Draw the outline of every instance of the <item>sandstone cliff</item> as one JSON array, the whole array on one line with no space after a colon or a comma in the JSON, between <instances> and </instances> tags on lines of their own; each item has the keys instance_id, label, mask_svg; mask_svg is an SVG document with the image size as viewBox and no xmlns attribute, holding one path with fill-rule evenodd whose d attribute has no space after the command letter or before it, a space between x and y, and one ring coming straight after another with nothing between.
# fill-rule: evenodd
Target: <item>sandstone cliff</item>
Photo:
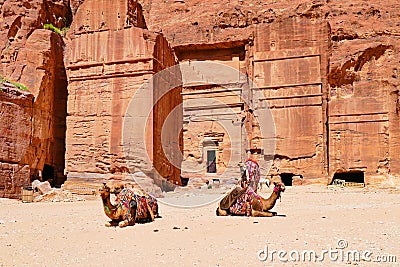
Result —
<instances>
[{"instance_id":1,"label":"sandstone cliff","mask_svg":"<svg viewBox=\"0 0 400 267\"><path fill-rule=\"evenodd\" d=\"M161 146L161 131L169 113L182 102L179 86L162 97L165 92L163 88L164 80L152 77L162 70L177 64L176 58L166 39L160 34L146 30L146 24L141 12L141 6L135 1L110 1L86 0L77 9L68 36L66 59L68 79L68 109L66 143L66 169L69 187L77 187L82 181L101 182L106 179L133 180L129 173L144 172L150 176L160 176L174 184L180 184L180 174L179 167L168 163L164 150ZM171 129L171 133L179 132L182 119L178 117L163 129ZM179 143L179 136L170 136L169 141ZM149 120L145 127L142 119ZM179 77L179 68L175 68L176 73ZM147 83L151 83L150 87L142 86ZM134 97L138 102L132 104ZM152 163L147 162L148 156ZM136 113L137 109L143 113Z\"/></svg>"},{"instance_id":2,"label":"sandstone cliff","mask_svg":"<svg viewBox=\"0 0 400 267\"><path fill-rule=\"evenodd\" d=\"M24 93L12 88L1 93L0 104L2 108L1 178L0 189L4 196L18 196L18 187L28 184L30 178L43 175L59 184L63 183L65 169L75 178L89 173L99 177L122 179L127 171L121 145L121 122L130 98L138 87L155 73L179 62L201 61L222 63L233 67L255 79L275 116L277 146L269 175L276 177L287 177L296 183L328 183L339 173L363 174L366 184L389 186L398 185L400 173L399 165L400 141L399 116L400 10L395 0L381 1L296 0L292 1L224 0L122 0L118 1L104 0L0 0L0 76L26 86L31 93ZM210 126L211 132L205 133L201 124L192 128L185 127L184 158L190 165L202 160L202 150L208 139L217 138L221 146L217 147L220 171L228 168L230 159L235 159L235 165L244 155L229 155L232 144L244 150L262 152L261 141L266 138L260 134L256 116L244 114L249 108L238 98L223 92L217 87L204 88L184 86L183 96L190 99L199 92L206 97L216 97L236 107L235 112L245 119L246 138L240 140ZM150 154L159 157L157 169L179 182L179 170L168 165L160 147L160 140L156 138L150 142L155 145ZM170 96L175 102L160 102L153 130L158 134L168 113L181 99ZM45 24L51 24L58 29L67 28L73 25L65 36L43 29ZM250 93L248 86L240 81L237 91L241 97L248 97ZM258 156L264 165L271 155ZM14 176L16 168L22 168L20 177ZM196 112L202 108L197 104L190 108ZM183 114L185 120L190 117L190 112Z\"/></svg>"},{"instance_id":3,"label":"sandstone cliff","mask_svg":"<svg viewBox=\"0 0 400 267\"><path fill-rule=\"evenodd\" d=\"M272 41L269 36L285 34L285 21L304 19L313 24L328 22L330 26L330 43L325 52L328 56L328 61L323 67L328 71L320 77L325 80L326 90L322 106L326 105L325 111L314 121L303 110L300 117L287 108L286 115L276 115L275 120L278 134L288 128L300 134L304 138L294 137L282 140L286 147L282 149L278 137L276 161L273 165L272 172L298 174L310 177L310 173L318 170L319 174L314 177L329 177L328 182L332 179L335 173L363 171L370 178L366 178L367 184L381 184L383 180L388 185L398 184L399 180L390 175L397 176L399 143L398 138L398 90L399 82L398 73L400 41L400 9L395 1L303 1L299 0L287 2L283 1L209 1L185 0L167 1L157 0L149 1L143 0L144 13L149 30L162 31L172 45L179 51L190 49L201 49L199 44L214 44L215 49L230 42L233 48L237 42L255 39L259 43ZM261 25L276 29L265 37L257 36L257 29ZM325 171L315 165L301 163L321 154L327 155L318 160ZM307 135L300 129L308 129L317 139L308 145L302 141ZM320 123L327 126L316 131L309 128ZM295 150L300 152L296 157L291 151ZM297 142L295 146L289 145L291 141ZM302 116L309 117L305 122ZM306 178L299 182L307 182ZM286 106L291 100L286 100ZM304 153L309 149L310 154ZM274 105L274 101L268 103Z\"/></svg>"},{"instance_id":4,"label":"sandstone cliff","mask_svg":"<svg viewBox=\"0 0 400 267\"><path fill-rule=\"evenodd\" d=\"M19 83L27 88L31 97L31 111L25 114L30 124L29 132L24 132L23 122L19 124L18 120L10 121L17 131L6 134L4 139L15 135L18 141L7 143L11 150L13 146L18 147L21 141L28 142L18 160L12 158L2 158L0 162L11 162L26 166L24 174L19 181L15 178L16 187L5 193L19 196L20 187L30 185L30 179L39 176L44 179L49 179L53 184L59 186L64 182L65 126L67 86L63 56L64 43L61 36L51 31L43 29L46 23L61 28L69 25L71 16L67 1L1 1L0 6L0 13L2 17L0 31L1 67L0 76L7 80ZM3 118L18 116L11 110L5 111ZM10 175L2 172L4 179L9 179ZM7 151L6 147L2 146L2 152ZM5 98L4 103L9 103Z\"/></svg>"},{"instance_id":5,"label":"sandstone cliff","mask_svg":"<svg viewBox=\"0 0 400 267\"><path fill-rule=\"evenodd\" d=\"M21 187L29 185L30 177L30 172L29 163L25 161L24 157L26 151L29 147L31 139L33 108L33 100L34 96L30 93L21 91L16 88L11 84L2 82L0 85L0 146L0 197L8 197L15 198L19 197Z\"/></svg>"}]
</instances>

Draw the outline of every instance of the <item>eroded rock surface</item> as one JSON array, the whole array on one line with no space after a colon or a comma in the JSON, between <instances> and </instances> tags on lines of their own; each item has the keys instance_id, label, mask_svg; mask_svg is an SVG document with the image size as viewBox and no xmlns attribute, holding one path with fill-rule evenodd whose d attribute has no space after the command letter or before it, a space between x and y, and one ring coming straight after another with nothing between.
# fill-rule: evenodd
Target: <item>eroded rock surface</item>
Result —
<instances>
[{"instance_id":1,"label":"eroded rock surface","mask_svg":"<svg viewBox=\"0 0 400 267\"><path fill-rule=\"evenodd\" d=\"M235 93L215 85L207 87L183 85L183 99L195 100L197 96L219 99L232 107L242 124L232 136L209 122L190 121L190 116L215 110L195 103L183 111L184 167L204 164L207 147L216 150L217 172L229 173L225 178L239 175L238 163L247 157L246 151L252 151L264 169L263 175L286 179L294 184L329 183L336 173L362 174L367 185L395 186L400 184L399 88L400 82L400 10L396 1L307 1L303 0L285 1L171 0L112 1L74 0L2 0L0 4L0 37L1 77L26 85L30 93L22 93L8 84L1 85L7 90L0 92L1 123L1 170L0 191L3 196L17 197L21 186L28 185L29 179L43 175L59 184L65 181L64 171L69 173L70 184L79 187L80 182L92 185L103 179L128 179L126 173L156 168L165 177L179 183L180 169L169 164L157 138L170 110L181 101L179 88L159 104L154 121L154 133L148 140L152 146L149 153L157 163L149 168L141 163L147 151L138 152L133 158L139 169L129 170L122 152L121 125L129 100L140 86L158 72L179 62L216 62L233 67L256 81L273 113L276 129L276 151L271 155L263 155L262 134L255 115L245 102L252 101L250 88L246 81L226 82ZM71 26L70 30L61 36L42 27L50 23L60 29ZM205 171L192 177L213 178ZM174 141L176 146L182 147L182 136ZM272 167L268 173L268 161L272 159ZM231 154L238 147L243 152Z\"/></svg>"},{"instance_id":2,"label":"eroded rock surface","mask_svg":"<svg viewBox=\"0 0 400 267\"><path fill-rule=\"evenodd\" d=\"M157 99L165 93L163 85L166 81L162 79L150 79L162 70L177 64L176 58L166 39L162 35L147 30L141 12L141 6L135 1L106 1L88 0L81 5L75 15L69 34L66 57L67 70L69 85L66 149L66 170L68 177L67 186L77 186L80 182L95 181L101 182L105 179L127 180L133 172L142 171L149 175L160 176L175 184L180 184L179 166L170 165L161 144L161 131L167 132L169 143L179 143L179 137L170 135L179 131L182 119L178 118L163 128L164 122L171 111L182 102L179 86L168 92L164 98ZM129 106L131 99L135 96L140 98L136 106ZM150 123L141 127L140 118L150 119ZM132 117L135 110L140 110L144 113ZM144 138L148 147L140 146ZM142 87L146 82L151 83L151 87ZM175 68L176 76L180 75L179 68ZM146 160L147 156L154 162L150 164ZM128 139L123 140L123 133ZM129 132L122 132L128 128ZM131 163L127 164L127 157ZM152 114L147 118L151 110ZM128 119L124 121L126 115Z\"/></svg>"}]
</instances>

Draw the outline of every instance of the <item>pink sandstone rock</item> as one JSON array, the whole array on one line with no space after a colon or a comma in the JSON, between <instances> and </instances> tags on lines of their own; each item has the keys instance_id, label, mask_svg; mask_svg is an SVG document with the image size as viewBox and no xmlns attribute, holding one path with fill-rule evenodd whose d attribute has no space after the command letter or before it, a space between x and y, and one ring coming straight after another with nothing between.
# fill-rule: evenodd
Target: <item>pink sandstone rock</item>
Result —
<instances>
[{"instance_id":1,"label":"pink sandstone rock","mask_svg":"<svg viewBox=\"0 0 400 267\"><path fill-rule=\"evenodd\" d=\"M395 186L400 184L399 145L399 64L400 12L396 1L345 2L339 1L245 1L212 0L207 2L197 0L173 1L151 0L136 1L46 0L25 1L21 0L0 1L0 46L1 64L0 75L28 86L34 95L32 110L28 113L22 100L9 109L9 96L0 101L5 111L0 119L10 123L14 113L24 114L25 122L32 118L32 145L27 145L17 138L28 127L21 120L10 126L3 138L1 165L8 178L0 180L1 191L4 195L16 197L19 184L24 184L28 176L38 175L45 165L52 167L62 183L65 162L70 182L78 181L92 186L102 179L128 179L126 174L130 171L122 154L121 137L121 123L130 98L140 86L157 72L180 61L217 61L234 67L253 78L260 85L273 113L276 127L276 151L271 155L262 155L264 139L257 118L241 100L216 86L207 89L199 95L222 99L226 104L235 105L237 116L244 119L245 138L230 136L213 125L212 135L225 134L219 143L217 168L229 176L238 176L238 168L233 166L247 157L246 151L259 152L256 157L264 169L263 174L278 179L285 177L295 184L330 183L336 174L363 173L367 185ZM176 89L159 104L146 129L156 134L147 136L149 147L133 156L141 168L145 152L157 163L153 167L170 180L179 183L179 168L171 168L160 146L159 132L170 110L181 101L178 96L180 89ZM193 124L183 129L185 141L181 136L171 143L184 149L184 162L197 165L204 157L202 149L209 124ZM69 25L73 16L74 21L67 36L68 42L65 52L68 76L68 131L65 139L65 126L67 87L63 58L63 41L55 34L42 30L44 23L51 23L59 28ZM183 87L184 98L193 98L201 87ZM243 84L239 91L246 101L252 97L248 88ZM17 183L10 175L22 166ZM241 152L232 156L230 152L239 147ZM272 167L268 173L268 163L273 156ZM67 151L64 161L64 139ZM171 137L177 126L169 131ZM143 103L150 103L150 97Z\"/></svg>"},{"instance_id":2,"label":"pink sandstone rock","mask_svg":"<svg viewBox=\"0 0 400 267\"><path fill-rule=\"evenodd\" d=\"M28 163L24 161L25 154L30 144L31 137L33 106L33 97L32 93L20 91L10 84L6 83L0 83L0 160L0 197L16 198L20 197L21 188L30 185L30 169Z\"/></svg>"},{"instance_id":3,"label":"pink sandstone rock","mask_svg":"<svg viewBox=\"0 0 400 267\"><path fill-rule=\"evenodd\" d=\"M147 94L140 105L151 105L155 104L147 134L149 147L140 149L136 146L128 153L133 161L140 162L130 169L125 158L122 136L124 123L124 117L131 99L140 87L156 73L177 63L174 54L165 39L160 35L135 26L142 26L141 18L137 16L137 9L132 8L134 1L121 1L117 3L110 1L102 1L103 5L99 6L97 1L85 1L77 11L70 32L70 40L67 46L66 62L69 85L66 158L69 185L88 179L101 181L105 179L127 179L130 172L143 171L150 175L156 170L160 173L162 177L174 184L180 184L180 174L179 169L168 162L162 148L160 147L162 126L170 111L181 102L180 88L178 87L171 91L156 104L152 101L162 95L158 79L154 81L154 91ZM151 166L141 164L148 153L153 162ZM132 142L141 142L136 135L132 133ZM180 128L180 120L176 120L172 127ZM146 128L139 128L133 130L144 132ZM92 15L87 17L87 11ZM103 16L98 15L103 12ZM101 18L101 22L96 20Z\"/></svg>"},{"instance_id":4,"label":"pink sandstone rock","mask_svg":"<svg viewBox=\"0 0 400 267\"><path fill-rule=\"evenodd\" d=\"M32 141L25 155L25 160L30 166L34 175L43 172L45 165L52 166L48 168L54 168L54 174L50 174L44 179L52 179L56 185L60 185L65 180L63 170L64 170L65 136L65 126L67 87L63 59L63 39L57 34L48 30L35 30L28 39L24 47L20 51L16 61L16 67L11 78L27 86L31 92L35 95L33 119L34 123L32 133ZM44 176L48 175L44 172Z\"/></svg>"},{"instance_id":5,"label":"pink sandstone rock","mask_svg":"<svg viewBox=\"0 0 400 267\"><path fill-rule=\"evenodd\" d=\"M1 65L0 74L4 76L10 76L15 67L14 63L19 53L20 49L24 47L27 40L35 29L43 29L44 24L51 24L60 29L67 26L70 22L71 18L70 10L68 7L68 0L35 0L31 1L21 0L8 0L0 2L0 13L2 17L0 28L0 47Z\"/></svg>"}]
</instances>

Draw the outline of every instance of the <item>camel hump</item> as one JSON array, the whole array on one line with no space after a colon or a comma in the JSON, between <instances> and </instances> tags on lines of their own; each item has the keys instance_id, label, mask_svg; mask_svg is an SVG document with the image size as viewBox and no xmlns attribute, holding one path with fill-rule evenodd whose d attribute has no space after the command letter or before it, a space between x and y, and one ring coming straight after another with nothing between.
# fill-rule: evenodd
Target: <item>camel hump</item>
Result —
<instances>
[{"instance_id":1,"label":"camel hump","mask_svg":"<svg viewBox=\"0 0 400 267\"><path fill-rule=\"evenodd\" d=\"M243 193L244 193L246 189L240 187L236 187L225 196L220 202L220 208L226 210L230 208Z\"/></svg>"}]
</instances>

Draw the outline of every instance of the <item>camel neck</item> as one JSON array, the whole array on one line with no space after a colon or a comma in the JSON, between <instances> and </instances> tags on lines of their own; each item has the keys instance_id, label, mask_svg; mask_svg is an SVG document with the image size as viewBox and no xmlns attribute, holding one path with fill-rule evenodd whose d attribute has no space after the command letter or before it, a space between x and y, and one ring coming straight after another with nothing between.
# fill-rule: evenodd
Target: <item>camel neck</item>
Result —
<instances>
[{"instance_id":1,"label":"camel neck","mask_svg":"<svg viewBox=\"0 0 400 267\"><path fill-rule=\"evenodd\" d=\"M279 198L280 194L280 191L274 189L270 197L271 200L275 201Z\"/></svg>"},{"instance_id":2,"label":"camel neck","mask_svg":"<svg viewBox=\"0 0 400 267\"><path fill-rule=\"evenodd\" d=\"M108 214L112 214L110 213L114 210L114 206L111 203L109 195L108 197L102 199L105 212Z\"/></svg>"}]
</instances>

